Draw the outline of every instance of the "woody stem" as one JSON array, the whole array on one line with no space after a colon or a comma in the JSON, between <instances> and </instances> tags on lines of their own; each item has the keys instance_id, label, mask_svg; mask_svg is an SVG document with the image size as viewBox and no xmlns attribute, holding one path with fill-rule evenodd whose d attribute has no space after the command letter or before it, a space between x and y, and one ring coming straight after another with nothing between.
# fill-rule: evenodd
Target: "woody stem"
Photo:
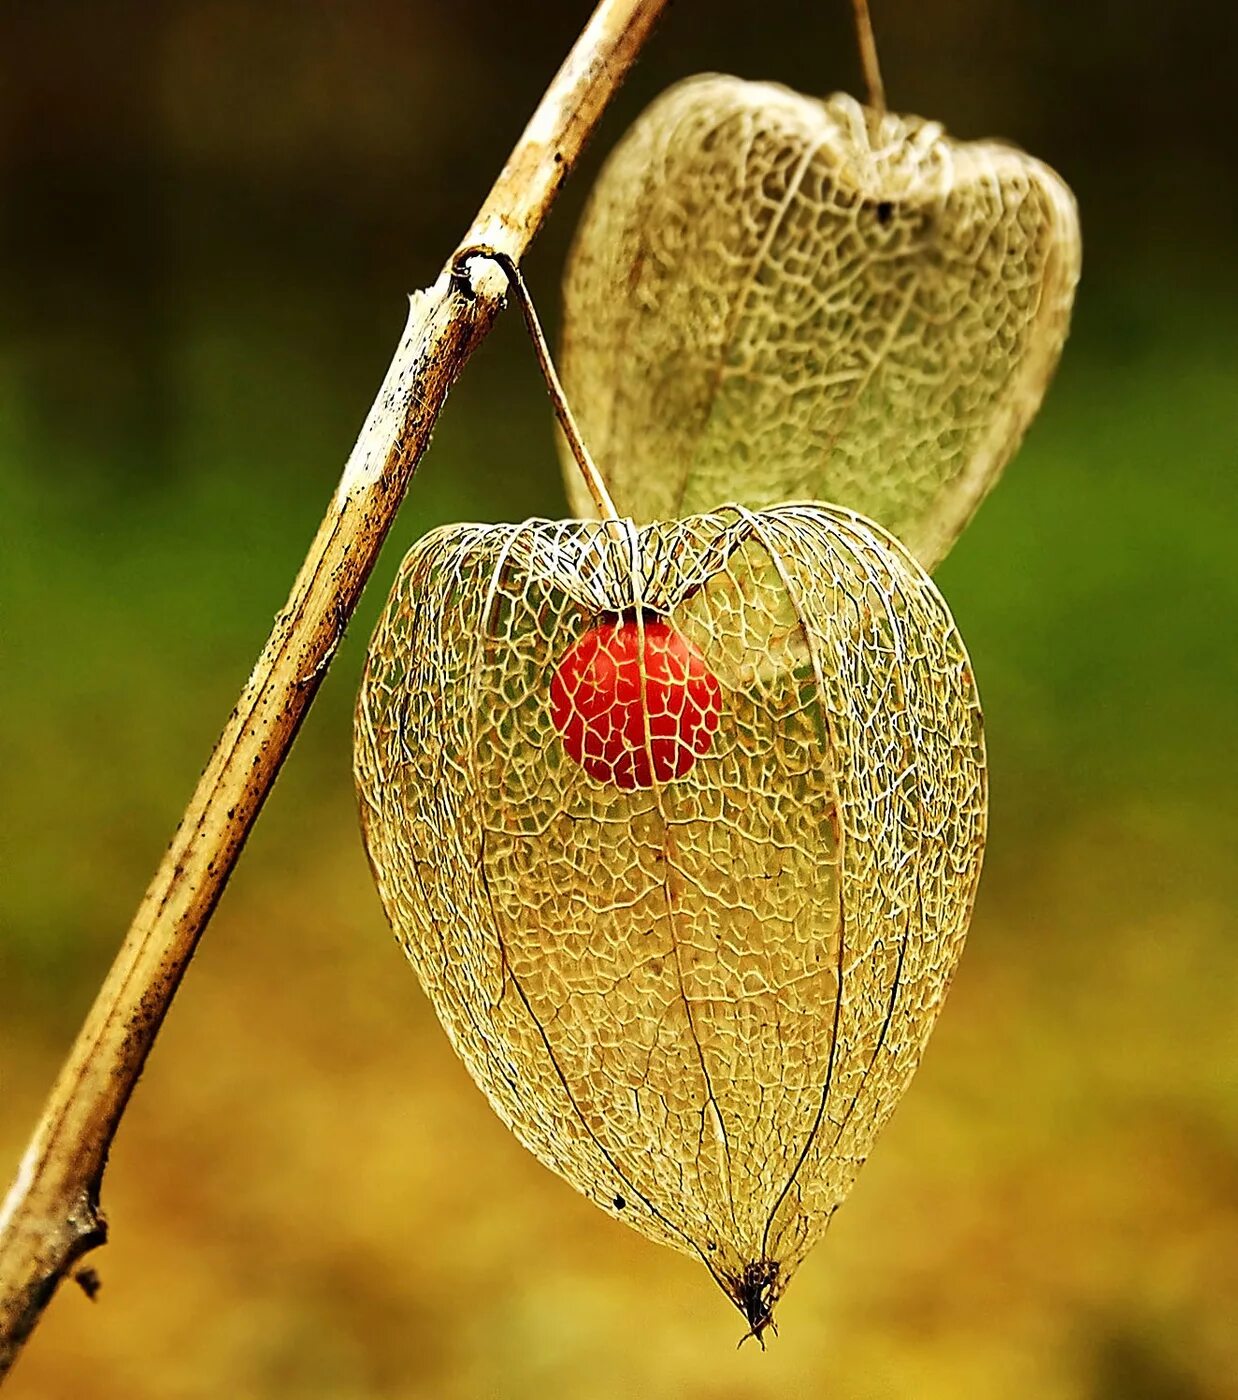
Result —
<instances>
[{"instance_id":1,"label":"woody stem","mask_svg":"<svg viewBox=\"0 0 1238 1400\"><path fill-rule=\"evenodd\" d=\"M407 327L289 596L237 703L48 1100L0 1211L0 1380L6 1374L64 1276L107 1236L98 1201L105 1163L123 1113L195 949L344 633L449 391L468 359L491 328L503 303L503 285L484 271L463 286L454 256L433 286L413 295ZM606 106L633 64L668 0L601 0L516 145L461 246L489 248L514 263L527 249Z\"/></svg>"}]
</instances>

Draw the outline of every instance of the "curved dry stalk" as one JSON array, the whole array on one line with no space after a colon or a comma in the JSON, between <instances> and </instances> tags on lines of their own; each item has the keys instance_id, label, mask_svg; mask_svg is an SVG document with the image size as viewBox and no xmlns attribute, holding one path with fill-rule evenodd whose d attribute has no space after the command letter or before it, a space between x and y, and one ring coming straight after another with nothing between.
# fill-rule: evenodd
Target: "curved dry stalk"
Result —
<instances>
[{"instance_id":1,"label":"curved dry stalk","mask_svg":"<svg viewBox=\"0 0 1238 1400\"><path fill-rule=\"evenodd\" d=\"M876 114L884 114L886 107L885 91L880 69L877 49L868 0L852 0L858 43L868 97L868 105Z\"/></svg>"},{"instance_id":2,"label":"curved dry stalk","mask_svg":"<svg viewBox=\"0 0 1238 1400\"><path fill-rule=\"evenodd\" d=\"M518 264L506 253L486 247L464 248L458 253L457 272L469 278L468 263L473 259L490 259L503 271L520 307L543 379L562 433L600 518L617 521L618 514L571 411L529 289Z\"/></svg>"},{"instance_id":3,"label":"curved dry stalk","mask_svg":"<svg viewBox=\"0 0 1238 1400\"><path fill-rule=\"evenodd\" d=\"M107 1238L97 1203L107 1155L125 1107L195 947L341 639L451 385L501 309L506 281L496 270L452 278L453 257L432 287L413 295L407 327L294 586L234 710L53 1090L0 1212L0 1380L5 1375L58 1285L82 1256ZM602 0L551 84L460 246L492 248L515 260L523 255L609 100L624 78L668 0Z\"/></svg>"}]
</instances>

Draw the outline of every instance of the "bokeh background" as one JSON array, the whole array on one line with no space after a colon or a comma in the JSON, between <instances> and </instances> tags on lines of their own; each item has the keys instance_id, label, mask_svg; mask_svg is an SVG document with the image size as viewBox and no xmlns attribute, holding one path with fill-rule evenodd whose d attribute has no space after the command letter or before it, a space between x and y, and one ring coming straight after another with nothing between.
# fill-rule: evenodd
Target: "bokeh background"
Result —
<instances>
[{"instance_id":1,"label":"bokeh background","mask_svg":"<svg viewBox=\"0 0 1238 1400\"><path fill-rule=\"evenodd\" d=\"M435 522L562 513L548 411L518 319L508 315L455 391L363 605L189 975L118 1139L104 1193L114 1241L98 1256L99 1301L63 1288L9 1383L14 1400L472 1397L1195 1400L1238 1395L1238 1041L1236 723L1238 627L1238 197L1228 74L1238 23L1222 2L1047 5L1041 0L874 0L891 105L941 119L959 136L1008 135L1060 168L1079 194L1085 231L1085 277L1061 373L1022 453L939 575L969 643L987 706L993 835L969 948L924 1067L836 1223L790 1287L769 1352L735 1348L740 1322L700 1269L607 1219L522 1152L466 1078L388 932L360 848L350 778L350 713L366 641L403 549ZM0 10L0 1169L7 1178L51 1080L294 573L402 327L403 293L435 276L586 14L586 0L352 0L174 0L145 4L10 0ZM675 78L712 67L824 92L860 82L845 0L677 0L527 265L550 322L563 255L596 165L643 104Z\"/></svg>"}]
</instances>

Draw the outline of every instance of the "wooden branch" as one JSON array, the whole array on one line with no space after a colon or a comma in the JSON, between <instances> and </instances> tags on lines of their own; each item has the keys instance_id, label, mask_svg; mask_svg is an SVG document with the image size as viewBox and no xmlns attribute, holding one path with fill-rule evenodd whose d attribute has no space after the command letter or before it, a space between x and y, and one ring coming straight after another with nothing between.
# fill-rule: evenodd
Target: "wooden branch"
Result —
<instances>
[{"instance_id":1,"label":"wooden branch","mask_svg":"<svg viewBox=\"0 0 1238 1400\"><path fill-rule=\"evenodd\" d=\"M136 1081L192 954L345 630L452 383L501 310L507 280L494 264L477 259L464 277L452 275L453 256L433 286L413 295L407 327L298 578L233 712L53 1090L0 1212L0 1381L4 1377L59 1283L85 1253L103 1243L107 1232L97 1204L108 1151ZM544 97L460 246L485 245L517 261L524 253L612 95L628 72L667 0L602 0Z\"/></svg>"}]
</instances>

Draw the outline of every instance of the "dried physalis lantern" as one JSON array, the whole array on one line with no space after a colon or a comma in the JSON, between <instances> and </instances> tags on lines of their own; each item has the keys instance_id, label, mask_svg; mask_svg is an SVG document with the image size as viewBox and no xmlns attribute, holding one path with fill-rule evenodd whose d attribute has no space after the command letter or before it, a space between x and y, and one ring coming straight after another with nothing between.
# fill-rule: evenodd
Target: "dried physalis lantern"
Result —
<instances>
[{"instance_id":1,"label":"dried physalis lantern","mask_svg":"<svg viewBox=\"0 0 1238 1400\"><path fill-rule=\"evenodd\" d=\"M987 802L981 720L970 664L944 601L912 556L883 530L843 508L791 504L755 513L739 506L640 528L620 519L445 527L408 553L371 643L356 715L356 769L366 843L386 911L457 1051L497 1112L529 1150L607 1212L657 1241L699 1258L760 1336L790 1275L828 1224L917 1065L961 950L981 864Z\"/></svg>"},{"instance_id":2,"label":"dried physalis lantern","mask_svg":"<svg viewBox=\"0 0 1238 1400\"><path fill-rule=\"evenodd\" d=\"M805 97L780 86L711 75L683 81L652 103L611 156L595 186L575 241L565 281L562 376L584 433L619 510L643 522L736 501L755 508L794 498L827 500L862 511L898 536L930 571L944 557L1015 450L1040 404L1065 339L1080 265L1080 238L1074 196L1053 170L1009 145L951 140L938 124L863 106L848 96ZM570 503L582 515L591 509L565 453Z\"/></svg>"}]
</instances>

